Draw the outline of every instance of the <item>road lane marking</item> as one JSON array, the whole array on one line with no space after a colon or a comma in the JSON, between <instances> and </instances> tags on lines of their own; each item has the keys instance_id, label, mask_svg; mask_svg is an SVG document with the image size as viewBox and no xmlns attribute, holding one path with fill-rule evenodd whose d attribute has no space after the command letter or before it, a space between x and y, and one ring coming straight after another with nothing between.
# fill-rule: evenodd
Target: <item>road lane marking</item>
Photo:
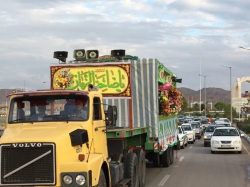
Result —
<instances>
[{"instance_id":1,"label":"road lane marking","mask_svg":"<svg viewBox=\"0 0 250 187\"><path fill-rule=\"evenodd\" d=\"M194 146L190 146L189 149L190 149Z\"/></svg>"},{"instance_id":2,"label":"road lane marking","mask_svg":"<svg viewBox=\"0 0 250 187\"><path fill-rule=\"evenodd\" d=\"M179 160L180 163L184 158L184 156L182 156Z\"/></svg>"},{"instance_id":3,"label":"road lane marking","mask_svg":"<svg viewBox=\"0 0 250 187\"><path fill-rule=\"evenodd\" d=\"M166 175L158 185L159 186L163 186L170 176L171 175Z\"/></svg>"},{"instance_id":4,"label":"road lane marking","mask_svg":"<svg viewBox=\"0 0 250 187\"><path fill-rule=\"evenodd\" d=\"M250 153L242 143L242 145L243 147L250 157Z\"/></svg>"}]
</instances>

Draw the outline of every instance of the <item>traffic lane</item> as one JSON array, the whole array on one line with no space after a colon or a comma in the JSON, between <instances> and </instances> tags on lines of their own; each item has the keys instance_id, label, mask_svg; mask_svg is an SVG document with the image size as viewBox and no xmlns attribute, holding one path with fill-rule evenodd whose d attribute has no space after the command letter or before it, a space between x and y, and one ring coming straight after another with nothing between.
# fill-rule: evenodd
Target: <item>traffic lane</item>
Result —
<instances>
[{"instance_id":1,"label":"traffic lane","mask_svg":"<svg viewBox=\"0 0 250 187\"><path fill-rule=\"evenodd\" d=\"M174 164L167 168L154 168L151 164L151 167L147 167L146 182L146 187L157 186L175 187L178 186L190 186L194 187L199 186L208 187L215 186L215 187L219 186L236 187L234 186L246 187L250 187L250 174L248 174L250 170L249 156L246 150L244 148L241 155L234 152L226 153L228 152L222 153L211 154L210 147L203 147L204 140L202 139L198 140L193 144L189 144L186 148L178 151L177 158L175 156ZM250 149L250 145L243 140L243 144Z\"/></svg>"}]
</instances>

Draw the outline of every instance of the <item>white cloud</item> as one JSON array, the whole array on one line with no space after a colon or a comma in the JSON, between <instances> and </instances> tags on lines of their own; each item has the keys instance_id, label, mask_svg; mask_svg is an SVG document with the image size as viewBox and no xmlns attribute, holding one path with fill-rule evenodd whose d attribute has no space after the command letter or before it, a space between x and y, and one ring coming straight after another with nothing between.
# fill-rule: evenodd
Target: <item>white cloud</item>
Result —
<instances>
[{"instance_id":1,"label":"white cloud","mask_svg":"<svg viewBox=\"0 0 250 187\"><path fill-rule=\"evenodd\" d=\"M44 87L43 80L49 81L49 67L51 63L58 63L53 57L53 51L64 50L69 52L68 59L72 59L73 50L81 48L88 49L98 49L101 55L109 54L112 49L125 49L127 54L135 56L157 58L162 62L179 77L183 78L182 84L193 89L199 89L198 74L201 67L201 72L208 72L213 75L207 80L207 86L229 89L225 83L228 79L228 72L220 67L220 64L226 64L233 67L233 80L239 77L249 75L246 67L250 57L249 51L239 49L238 46L250 47L250 31L249 14L250 2L206 0L142 0L138 1L132 0L86 0L82 1L78 0L67 1L63 0L53 1L9 0L0 5L0 50L2 65L0 77L0 87L13 88L26 83L26 87L32 89ZM3 84L7 81L11 84ZM37 83L33 82L37 79Z\"/></svg>"}]
</instances>

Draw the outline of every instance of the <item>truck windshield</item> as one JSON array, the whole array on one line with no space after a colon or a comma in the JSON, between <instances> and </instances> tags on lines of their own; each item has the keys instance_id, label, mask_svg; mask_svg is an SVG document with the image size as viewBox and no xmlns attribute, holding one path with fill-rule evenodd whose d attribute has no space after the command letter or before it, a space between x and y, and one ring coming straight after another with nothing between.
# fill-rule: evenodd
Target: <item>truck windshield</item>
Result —
<instances>
[{"instance_id":1,"label":"truck windshield","mask_svg":"<svg viewBox=\"0 0 250 187\"><path fill-rule=\"evenodd\" d=\"M50 121L84 121L88 119L89 115L89 100L88 96L62 95L58 95L54 96L34 96L22 97L14 98L11 102L9 113L8 122L11 123L35 122Z\"/></svg>"}]
</instances>

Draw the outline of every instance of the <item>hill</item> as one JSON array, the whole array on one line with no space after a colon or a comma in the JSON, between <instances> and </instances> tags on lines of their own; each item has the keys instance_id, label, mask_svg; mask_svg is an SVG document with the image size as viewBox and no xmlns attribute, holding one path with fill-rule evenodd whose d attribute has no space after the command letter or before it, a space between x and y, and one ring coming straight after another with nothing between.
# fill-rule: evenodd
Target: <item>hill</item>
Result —
<instances>
[{"instance_id":1,"label":"hill","mask_svg":"<svg viewBox=\"0 0 250 187\"><path fill-rule=\"evenodd\" d=\"M225 90L220 88L219 88L210 87L206 88L206 100L208 103L212 103L212 107L215 103L220 102L230 104L230 91ZM203 102L205 101L205 89L198 90L196 91L188 88L182 87L178 88L178 89L183 95L186 100L189 104L190 107L192 102L193 103L200 102L200 99L202 103ZM200 98L201 95L201 100Z\"/></svg>"}]
</instances>

